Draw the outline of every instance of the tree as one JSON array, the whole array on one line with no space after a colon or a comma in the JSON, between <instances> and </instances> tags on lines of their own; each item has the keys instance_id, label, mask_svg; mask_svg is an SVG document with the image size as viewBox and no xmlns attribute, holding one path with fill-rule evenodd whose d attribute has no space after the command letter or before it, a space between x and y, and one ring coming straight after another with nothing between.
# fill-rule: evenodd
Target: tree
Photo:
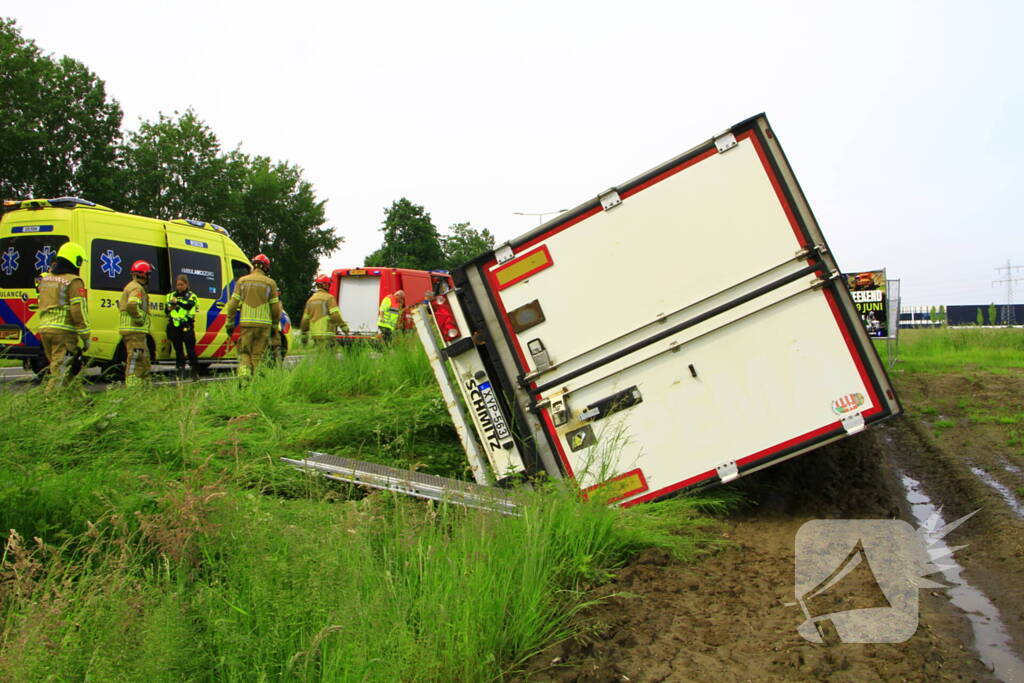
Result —
<instances>
[{"instance_id":1,"label":"tree","mask_svg":"<svg viewBox=\"0 0 1024 683\"><path fill-rule=\"evenodd\" d=\"M939 314L940 316L940 323L944 325L947 323L947 310L945 305L941 305Z\"/></svg>"},{"instance_id":2,"label":"tree","mask_svg":"<svg viewBox=\"0 0 1024 683\"><path fill-rule=\"evenodd\" d=\"M983 313L980 307L976 309L976 324L979 326L984 325L984 318Z\"/></svg>"},{"instance_id":3,"label":"tree","mask_svg":"<svg viewBox=\"0 0 1024 683\"><path fill-rule=\"evenodd\" d=\"M993 301L988 308L988 325L997 325L997 308Z\"/></svg>"},{"instance_id":4,"label":"tree","mask_svg":"<svg viewBox=\"0 0 1024 683\"><path fill-rule=\"evenodd\" d=\"M117 197L121 175L118 156L122 110L116 101L107 97L104 82L81 63L68 57L57 59L43 54L33 41L23 38L13 20L0 19L0 198L48 197L78 195L107 205Z\"/></svg>"},{"instance_id":5,"label":"tree","mask_svg":"<svg viewBox=\"0 0 1024 683\"><path fill-rule=\"evenodd\" d=\"M126 201L131 212L166 219L185 217L215 223L228 228L232 238L250 258L257 253L266 253L272 261L272 274L281 289L283 305L295 317L304 303L321 258L336 249L343 241L325 222L324 200L317 200L312 185L302 177L302 168L262 156L251 156L237 149L225 155L215 134L191 109L173 116L160 115L157 122L144 122L136 133L130 135L124 156L130 179L126 184Z\"/></svg>"},{"instance_id":6,"label":"tree","mask_svg":"<svg viewBox=\"0 0 1024 683\"><path fill-rule=\"evenodd\" d=\"M214 216L222 216L229 206L233 190L241 184L241 178L234 174L238 169L231 166L212 130L190 109L179 115L168 116L161 113L157 122L143 122L137 131L130 134L123 154L126 170L123 204L129 212L163 219L186 218L216 222Z\"/></svg>"},{"instance_id":7,"label":"tree","mask_svg":"<svg viewBox=\"0 0 1024 683\"><path fill-rule=\"evenodd\" d=\"M437 230L423 206L414 204L404 197L393 202L391 206L385 210L385 218L381 230L384 234L384 241L381 247L365 259L366 265L377 265L390 267L429 270L441 268L445 261Z\"/></svg>"},{"instance_id":8,"label":"tree","mask_svg":"<svg viewBox=\"0 0 1024 683\"><path fill-rule=\"evenodd\" d=\"M493 234L486 228L479 230L472 228L468 222L452 224L448 229L450 235L443 235L439 238L444 256L444 268L450 270L469 261L477 256L493 249L495 241Z\"/></svg>"},{"instance_id":9,"label":"tree","mask_svg":"<svg viewBox=\"0 0 1024 683\"><path fill-rule=\"evenodd\" d=\"M282 291L282 302L295 319L305 302L318 267L319 259L338 248L343 241L326 222L324 201L316 198L312 185L302 177L302 168L283 162L274 162L266 156L251 157L235 150L229 157L229 177L238 180L238 185L232 188L229 206L222 219L236 242L250 257L257 253L266 253L272 260L272 275Z\"/></svg>"},{"instance_id":10,"label":"tree","mask_svg":"<svg viewBox=\"0 0 1024 683\"><path fill-rule=\"evenodd\" d=\"M933 324L938 322L938 311L935 306L931 306L929 310L929 321Z\"/></svg>"}]
</instances>

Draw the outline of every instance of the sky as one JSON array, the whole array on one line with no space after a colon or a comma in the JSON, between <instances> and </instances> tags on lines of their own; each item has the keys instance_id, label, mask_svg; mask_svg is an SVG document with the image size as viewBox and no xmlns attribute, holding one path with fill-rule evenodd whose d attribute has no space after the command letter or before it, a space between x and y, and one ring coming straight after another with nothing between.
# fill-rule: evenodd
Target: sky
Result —
<instances>
[{"instance_id":1,"label":"sky","mask_svg":"<svg viewBox=\"0 0 1024 683\"><path fill-rule=\"evenodd\" d=\"M226 146L298 164L325 203L329 225L346 240L340 250L320 262L323 269L356 266L380 244L384 209L401 196L425 207L440 230L464 220L494 233L500 243L536 227L538 217L517 215L569 209L760 112L766 112L842 270L886 269L888 278L901 280L903 305L1005 303L1007 287L993 285L1006 261L1023 266L1024 102L1024 2L685 2L533 2L332 2L128 1L4 0L0 9L47 53L72 56L96 72L125 111L125 129L191 106ZM1023 268L1015 292L1015 301L1024 302Z\"/></svg>"}]
</instances>

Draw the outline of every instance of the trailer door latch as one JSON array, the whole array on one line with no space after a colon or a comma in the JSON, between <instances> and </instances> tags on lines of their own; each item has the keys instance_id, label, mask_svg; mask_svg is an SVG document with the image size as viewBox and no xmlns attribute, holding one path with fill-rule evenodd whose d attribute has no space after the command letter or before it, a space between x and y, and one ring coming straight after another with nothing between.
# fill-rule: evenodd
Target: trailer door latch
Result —
<instances>
[{"instance_id":1,"label":"trailer door latch","mask_svg":"<svg viewBox=\"0 0 1024 683\"><path fill-rule=\"evenodd\" d=\"M738 466L733 460L720 465L715 468L718 475L722 483L727 483L739 478Z\"/></svg>"},{"instance_id":2,"label":"trailer door latch","mask_svg":"<svg viewBox=\"0 0 1024 683\"><path fill-rule=\"evenodd\" d=\"M636 385L588 405L578 418L582 421L601 419L613 413L629 408L642 402L642 396Z\"/></svg>"}]
</instances>

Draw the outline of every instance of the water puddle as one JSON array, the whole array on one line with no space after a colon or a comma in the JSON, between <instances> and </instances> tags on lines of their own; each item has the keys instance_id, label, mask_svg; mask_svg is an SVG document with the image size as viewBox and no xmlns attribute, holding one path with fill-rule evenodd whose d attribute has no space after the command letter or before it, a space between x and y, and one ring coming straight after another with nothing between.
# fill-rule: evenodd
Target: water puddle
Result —
<instances>
[{"instance_id":1,"label":"water puddle","mask_svg":"<svg viewBox=\"0 0 1024 683\"><path fill-rule=\"evenodd\" d=\"M977 467L971 467L972 473L980 479L987 485L994 490L999 493L1009 507L1020 516L1024 519L1024 505L1020 502L1012 491L1006 486L999 482L986 471ZM1007 466L1008 469L1013 466Z\"/></svg>"},{"instance_id":2,"label":"water puddle","mask_svg":"<svg viewBox=\"0 0 1024 683\"><path fill-rule=\"evenodd\" d=\"M984 593L970 585L962 575L963 569L951 554L943 558L944 568L941 573L946 582L953 585L947 590L952 603L964 612L970 621L974 637L973 645L981 660L1000 680L1007 682L1024 680L1024 661L1012 651L1009 636L997 609ZM947 523L922 488L920 482L906 475L901 475L901 481L913 515L919 527L928 527L937 519L940 527ZM950 550L944 540L937 540L928 551L934 558Z\"/></svg>"}]
</instances>

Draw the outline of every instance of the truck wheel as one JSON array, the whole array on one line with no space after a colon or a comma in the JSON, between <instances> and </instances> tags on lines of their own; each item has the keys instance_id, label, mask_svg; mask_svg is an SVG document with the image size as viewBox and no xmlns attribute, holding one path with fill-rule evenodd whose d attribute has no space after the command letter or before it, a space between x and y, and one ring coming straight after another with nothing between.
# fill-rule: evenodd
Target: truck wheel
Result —
<instances>
[{"instance_id":1,"label":"truck wheel","mask_svg":"<svg viewBox=\"0 0 1024 683\"><path fill-rule=\"evenodd\" d=\"M124 374L126 358L126 351L123 342L119 342L111 361L102 365L101 380L107 382L119 382L124 380Z\"/></svg>"}]
</instances>

